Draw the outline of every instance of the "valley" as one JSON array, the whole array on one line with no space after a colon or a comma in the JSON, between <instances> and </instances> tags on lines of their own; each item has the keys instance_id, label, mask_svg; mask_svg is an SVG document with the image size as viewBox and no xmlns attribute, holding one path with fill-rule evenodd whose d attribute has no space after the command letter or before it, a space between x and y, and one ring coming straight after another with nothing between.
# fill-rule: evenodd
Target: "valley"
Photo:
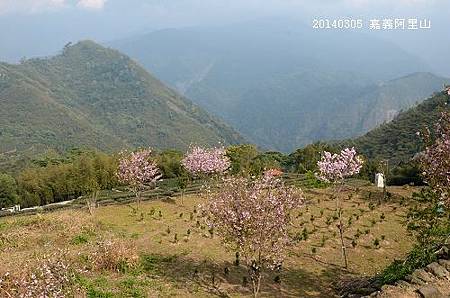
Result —
<instances>
[{"instance_id":1,"label":"valley","mask_svg":"<svg viewBox=\"0 0 450 298\"><path fill-rule=\"evenodd\" d=\"M277 297L324 298L450 298L450 82L448 37L450 1L343 0L339 1L229 0L201 1L93 0L0 0L0 163L0 297L11 298Z\"/></svg>"}]
</instances>

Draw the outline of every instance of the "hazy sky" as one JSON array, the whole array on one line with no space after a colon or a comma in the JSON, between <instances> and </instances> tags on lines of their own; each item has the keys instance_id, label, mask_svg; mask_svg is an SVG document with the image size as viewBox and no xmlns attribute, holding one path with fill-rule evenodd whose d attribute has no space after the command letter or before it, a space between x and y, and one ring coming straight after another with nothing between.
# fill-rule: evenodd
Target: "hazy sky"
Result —
<instances>
[{"instance_id":1,"label":"hazy sky","mask_svg":"<svg viewBox=\"0 0 450 298\"><path fill-rule=\"evenodd\" d=\"M440 72L450 76L450 70L446 71L450 60L443 56L450 56L450 0L0 0L0 60L14 61L23 56L48 55L60 49L66 42L89 38L102 41L108 41L167 27L180 27L202 25L207 26L224 24L266 17L283 17L296 18L308 24L315 17L351 17L368 19L373 18L408 18L412 17L429 18L432 22L432 30L417 32L389 32L385 31L373 33L397 43L411 52L420 55Z\"/></svg>"}]
</instances>

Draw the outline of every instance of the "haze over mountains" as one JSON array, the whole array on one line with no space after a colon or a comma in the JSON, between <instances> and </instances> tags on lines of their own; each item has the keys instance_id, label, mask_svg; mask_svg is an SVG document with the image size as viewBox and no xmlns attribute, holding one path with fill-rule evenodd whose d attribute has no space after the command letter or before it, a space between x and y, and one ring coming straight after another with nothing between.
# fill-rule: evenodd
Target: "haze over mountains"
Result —
<instances>
[{"instance_id":1,"label":"haze over mountains","mask_svg":"<svg viewBox=\"0 0 450 298\"><path fill-rule=\"evenodd\" d=\"M289 152L313 142L358 137L385 122L392 120L399 112L415 105L450 81L433 73L435 67L425 62L430 60L414 54L408 48L366 31L314 30L296 19L284 18L265 18L231 24L161 30L104 43L130 56L135 62L112 50L99 50L97 45L85 42L67 48L62 55L45 59L31 59L20 65L4 64L0 66L9 76L0 77L0 93L4 107L1 150L10 150L18 146L25 147L41 142L46 146L65 148L81 144L107 150L114 150L121 147L150 145L160 148L185 148L190 142L214 144L220 141L225 143L252 142L265 149ZM123 74L129 71L130 65L139 70L138 75L128 73L129 77L123 80ZM38 42L34 39L23 41L23 50L32 52L28 43ZM8 53L14 53L17 46L8 38ZM134 98L145 101L145 108L134 106ZM59 36L71 31L66 26L75 19L69 19ZM80 48L88 47L99 55L76 50ZM40 53L50 50L44 45L38 47ZM62 59L74 51L78 57ZM62 133L55 131L56 125L64 128ZM173 88L176 92L165 87L158 80ZM30 123L23 123L26 117L33 119ZM41 120L55 117L51 123ZM174 117L170 110L175 110L179 118ZM138 64L142 65L151 75L147 74ZM99 28L94 35L101 37ZM190 99L201 108L191 105ZM149 81L144 88L141 81ZM58 20L64 17L62 12L58 16ZM101 18L107 18L107 10ZM122 29L118 35L126 35Z\"/></svg>"},{"instance_id":2,"label":"haze over mountains","mask_svg":"<svg viewBox=\"0 0 450 298\"><path fill-rule=\"evenodd\" d=\"M221 117L250 140L265 148L288 152L315 141L346 138L360 135L382 123L391 120L401 109L407 109L433 92L441 89L443 83L449 81L427 72L432 69L420 58L389 42L363 33L332 31L316 31L299 23L282 20L263 20L218 27L198 27L186 29L169 29L109 43L113 47L128 54L161 79L212 113Z\"/></svg>"},{"instance_id":3,"label":"haze over mountains","mask_svg":"<svg viewBox=\"0 0 450 298\"><path fill-rule=\"evenodd\" d=\"M0 63L0 152L11 150L25 150L33 146L65 150L75 147L90 147L108 151L114 151L142 146L152 146L158 148L174 148L185 149L192 143L216 145L220 142L226 145L243 142L243 138L231 128L167 87L126 56L114 50L105 48L91 41L84 41L73 45L67 46L59 56L42 59L32 59L16 65Z\"/></svg>"}]
</instances>

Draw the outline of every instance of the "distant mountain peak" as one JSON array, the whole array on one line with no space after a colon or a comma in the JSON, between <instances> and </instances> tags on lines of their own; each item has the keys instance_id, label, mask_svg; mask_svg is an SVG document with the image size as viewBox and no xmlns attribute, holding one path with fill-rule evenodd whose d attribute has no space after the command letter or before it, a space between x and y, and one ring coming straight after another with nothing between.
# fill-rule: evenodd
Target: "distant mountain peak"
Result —
<instances>
[{"instance_id":1,"label":"distant mountain peak","mask_svg":"<svg viewBox=\"0 0 450 298\"><path fill-rule=\"evenodd\" d=\"M158 148L171 148L186 149L191 143L206 144L232 144L245 141L240 135L217 118L212 116L160 82L127 56L115 50L104 47L93 41L86 40L73 44L68 44L59 55L47 58L31 59L19 65L0 64L0 72L8 76L8 80L0 80L0 152L15 149L23 150L35 145L64 150L73 147L87 147L110 151L119 150L125 147L151 146Z\"/></svg>"},{"instance_id":2,"label":"distant mountain peak","mask_svg":"<svg viewBox=\"0 0 450 298\"><path fill-rule=\"evenodd\" d=\"M300 20L268 18L220 26L197 27L157 31L123 40L113 41L109 45L126 53L166 83L179 91L210 112L221 117L253 142L266 148L288 152L315 141L350 137L362 134L426 97L429 93L441 89L441 79L425 72L432 70L421 58L406 51L397 45L375 36L349 30L313 30L311 26L302 24ZM404 76L416 72L409 78Z\"/></svg>"}]
</instances>

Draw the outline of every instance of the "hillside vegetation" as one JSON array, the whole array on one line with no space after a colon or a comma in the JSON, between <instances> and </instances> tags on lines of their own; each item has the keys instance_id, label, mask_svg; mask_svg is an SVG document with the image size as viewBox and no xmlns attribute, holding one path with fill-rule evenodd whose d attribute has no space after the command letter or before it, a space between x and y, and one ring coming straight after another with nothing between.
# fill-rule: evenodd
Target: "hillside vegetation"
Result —
<instances>
[{"instance_id":1,"label":"hillside vegetation","mask_svg":"<svg viewBox=\"0 0 450 298\"><path fill-rule=\"evenodd\" d=\"M384 124L362 136L353 140L344 141L344 145L352 145L356 147L358 151L370 158L377 159L388 159L396 163L403 161L407 161L417 153L421 151L423 145L421 139L416 133L422 131L427 127L431 128L436 123L440 116L441 112L448 109L449 96L444 92L434 93L434 95L415 107L401 113L391 122Z\"/></svg>"},{"instance_id":2,"label":"hillside vegetation","mask_svg":"<svg viewBox=\"0 0 450 298\"><path fill-rule=\"evenodd\" d=\"M0 152L29 150L41 152L46 148L55 148L62 151L74 147L88 147L108 151L113 151L128 147L151 146L158 148L174 148L185 149L191 142L202 144L233 144L243 141L241 136L219 120L211 116L188 100L167 87L126 56L114 50L108 49L90 41L85 41L72 45L68 44L60 55L43 59L31 59L16 65L0 63Z\"/></svg>"}]
</instances>

